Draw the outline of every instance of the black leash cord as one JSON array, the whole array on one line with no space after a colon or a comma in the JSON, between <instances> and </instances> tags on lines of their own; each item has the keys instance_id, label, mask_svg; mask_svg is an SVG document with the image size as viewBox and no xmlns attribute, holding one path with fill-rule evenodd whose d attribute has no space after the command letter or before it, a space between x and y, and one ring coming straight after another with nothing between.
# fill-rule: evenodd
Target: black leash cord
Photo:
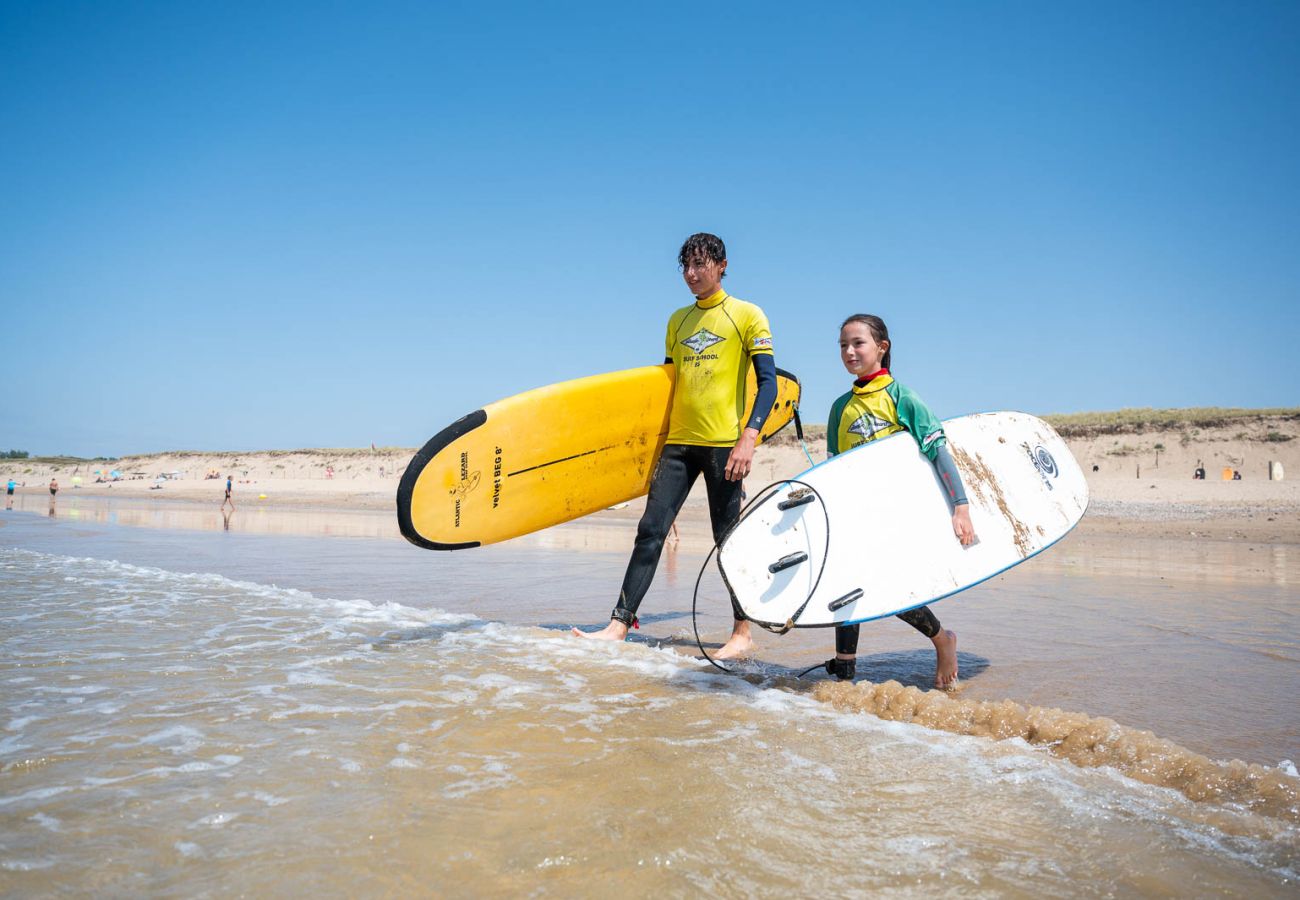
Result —
<instances>
[{"instance_id":1,"label":"black leash cord","mask_svg":"<svg viewBox=\"0 0 1300 900\"><path fill-rule=\"evenodd\" d=\"M760 505L775 496L777 490L786 485L799 485L811 491L820 503L825 521L825 543L820 567L817 575L804 602L790 618L782 630L775 630L765 625L759 626L778 634L784 634L791 629L814 595L820 583L829 553L829 515L819 492L811 485L796 479L789 479L771 483L764 487L742 508L735 524L730 527L720 541L715 541L697 576L692 599L692 624L698 648L705 659L714 667L725 673L732 674L733 670L722 665L711 657L705 649L699 634L697 611L699 591L703 575L715 553L720 553L720 544L725 541L740 523Z\"/></svg>"}]
</instances>

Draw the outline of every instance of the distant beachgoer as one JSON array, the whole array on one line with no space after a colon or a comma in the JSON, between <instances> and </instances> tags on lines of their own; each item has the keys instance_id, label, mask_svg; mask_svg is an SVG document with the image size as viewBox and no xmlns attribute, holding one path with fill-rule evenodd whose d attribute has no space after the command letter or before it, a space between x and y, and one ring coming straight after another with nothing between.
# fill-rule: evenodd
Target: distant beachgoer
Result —
<instances>
[{"instance_id":1,"label":"distant beachgoer","mask_svg":"<svg viewBox=\"0 0 1300 900\"><path fill-rule=\"evenodd\" d=\"M225 489L225 493L221 508L223 511L228 502L232 511L235 509L232 496L233 487L232 476L228 475Z\"/></svg>"},{"instance_id":2,"label":"distant beachgoer","mask_svg":"<svg viewBox=\"0 0 1300 900\"><path fill-rule=\"evenodd\" d=\"M1194 471L1193 480L1204 480L1206 477L1206 472L1203 466L1198 461L1198 466Z\"/></svg>"},{"instance_id":3,"label":"distant beachgoer","mask_svg":"<svg viewBox=\"0 0 1300 900\"><path fill-rule=\"evenodd\" d=\"M667 322L664 362L674 365L677 376L672 395L668 437L652 474L645 510L638 525L634 547L609 625L591 634L572 628L573 635L620 642L637 623L637 610L653 580L671 525L700 475L705 480L713 535L718 543L739 517L741 481L750 473L756 440L778 393L770 325L761 307L731 296L721 287L728 263L724 242L714 234L698 233L685 240L677 257L686 286L694 296L694 302L673 312ZM735 609L732 635L716 655L722 659L747 655L753 648L749 622ZM743 419L745 374L752 364L757 380L757 396L751 416Z\"/></svg>"},{"instance_id":4,"label":"distant beachgoer","mask_svg":"<svg viewBox=\"0 0 1300 900\"><path fill-rule=\"evenodd\" d=\"M856 377L852 389L833 403L827 428L828 458L852 448L900 432L909 432L936 471L952 510L951 523L955 538L964 548L975 544L976 538L962 481L947 445L947 438L940 422L914 392L893 379L889 369L892 348L886 324L876 315L851 315L841 326L839 341L842 365ZM957 640L954 632L944 629L927 605L899 613L898 617L930 639L936 649L935 687L942 689L954 686L958 677ZM840 680L854 680L860 624L837 626L835 638L836 655L825 663L826 671ZM888 511L879 513L881 522L887 521Z\"/></svg>"},{"instance_id":5,"label":"distant beachgoer","mask_svg":"<svg viewBox=\"0 0 1300 900\"><path fill-rule=\"evenodd\" d=\"M332 466L327 466L326 471L326 479L332 479L334 475L334 471Z\"/></svg>"},{"instance_id":6,"label":"distant beachgoer","mask_svg":"<svg viewBox=\"0 0 1300 900\"><path fill-rule=\"evenodd\" d=\"M13 498L17 484L12 478L9 478L7 485L7 502L6 509L12 509L13 505Z\"/></svg>"},{"instance_id":7,"label":"distant beachgoer","mask_svg":"<svg viewBox=\"0 0 1300 900\"><path fill-rule=\"evenodd\" d=\"M1093 463L1092 470L1095 473L1099 472L1099 465Z\"/></svg>"},{"instance_id":8,"label":"distant beachgoer","mask_svg":"<svg viewBox=\"0 0 1300 900\"><path fill-rule=\"evenodd\" d=\"M1233 471L1232 480L1236 481L1237 480L1241 480L1241 475L1239 471L1234 469Z\"/></svg>"},{"instance_id":9,"label":"distant beachgoer","mask_svg":"<svg viewBox=\"0 0 1300 900\"><path fill-rule=\"evenodd\" d=\"M49 487L49 492L52 499L56 496L59 489L58 483L56 479L52 478Z\"/></svg>"}]
</instances>

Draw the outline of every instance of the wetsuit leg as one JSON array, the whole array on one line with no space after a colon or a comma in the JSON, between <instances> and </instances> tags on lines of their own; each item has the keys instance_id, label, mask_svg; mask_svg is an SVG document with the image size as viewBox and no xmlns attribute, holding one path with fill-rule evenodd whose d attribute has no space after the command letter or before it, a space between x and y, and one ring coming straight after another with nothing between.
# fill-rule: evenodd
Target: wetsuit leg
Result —
<instances>
[{"instance_id":1,"label":"wetsuit leg","mask_svg":"<svg viewBox=\"0 0 1300 900\"><path fill-rule=\"evenodd\" d=\"M939 634L941 630L940 622L927 605L898 614L898 618L915 628L928 638L933 638Z\"/></svg>"},{"instance_id":2,"label":"wetsuit leg","mask_svg":"<svg viewBox=\"0 0 1300 900\"><path fill-rule=\"evenodd\" d=\"M667 534L700 471L697 457L691 452L701 448L680 445L665 445L653 475L645 511L639 523L633 551L626 570L618 602L610 617L631 627L638 608L653 579Z\"/></svg>"},{"instance_id":3,"label":"wetsuit leg","mask_svg":"<svg viewBox=\"0 0 1300 900\"><path fill-rule=\"evenodd\" d=\"M715 542L719 544L738 519L742 503L741 496L743 481L728 481L725 476L726 466L732 447L699 447L700 463L707 490L712 530Z\"/></svg>"},{"instance_id":4,"label":"wetsuit leg","mask_svg":"<svg viewBox=\"0 0 1300 900\"><path fill-rule=\"evenodd\" d=\"M724 475L732 447L700 448L701 463L708 496L711 523L715 544L719 545L738 519L742 503L741 497L743 481L728 481ZM745 618L733 595L731 599L734 619L741 620Z\"/></svg>"}]
</instances>

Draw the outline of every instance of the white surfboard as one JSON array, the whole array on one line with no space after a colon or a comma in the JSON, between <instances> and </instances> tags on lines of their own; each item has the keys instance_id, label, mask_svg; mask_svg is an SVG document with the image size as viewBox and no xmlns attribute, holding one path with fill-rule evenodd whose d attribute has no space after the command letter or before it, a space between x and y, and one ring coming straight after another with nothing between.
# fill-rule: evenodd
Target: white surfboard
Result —
<instances>
[{"instance_id":1,"label":"white surfboard","mask_svg":"<svg viewBox=\"0 0 1300 900\"><path fill-rule=\"evenodd\" d=\"M817 627L859 622L891 615L956 594L1036 555L1066 535L1082 517L1089 503L1085 476L1063 440L1047 422L1020 412L998 412L964 416L943 422L950 450L964 483L977 543L964 549L953 534L949 501L931 463L921 453L913 437L904 432L854 448L814 467L778 487L750 507L720 547L719 566L742 611L754 622L771 626Z\"/></svg>"}]
</instances>

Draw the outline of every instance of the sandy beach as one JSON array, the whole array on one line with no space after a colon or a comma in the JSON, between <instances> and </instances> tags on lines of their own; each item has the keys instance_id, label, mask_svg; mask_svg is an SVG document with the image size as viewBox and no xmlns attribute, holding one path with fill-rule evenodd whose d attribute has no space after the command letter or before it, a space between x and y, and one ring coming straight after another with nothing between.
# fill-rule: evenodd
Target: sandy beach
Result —
<instances>
[{"instance_id":1,"label":"sandy beach","mask_svg":"<svg viewBox=\"0 0 1300 900\"><path fill-rule=\"evenodd\" d=\"M1183 537L1300 544L1300 419L1279 417L1209 428L1164 428L1140 432L1067 437L1067 442L1088 478L1092 504L1081 528L1085 531L1157 537ZM247 452L155 454L95 462L0 460L0 479L17 481L19 496L47 498L50 478L58 478L61 498L88 496L220 504L227 474L233 476L235 504L242 509L392 511L397 484L415 448L382 448L374 450L282 450ZM748 486L752 489L792 476L825 458L822 428L808 428L806 455L790 427L757 451ZM707 541L707 517L701 485L691 497L680 521L688 539ZM623 508L599 513L590 518L620 521L638 518L643 502L638 500ZM1269 481L1269 462L1280 462L1288 479ZM1241 480L1223 480L1223 470L1240 472ZM1192 480L1198 465L1207 471L1206 480Z\"/></svg>"}]
</instances>

